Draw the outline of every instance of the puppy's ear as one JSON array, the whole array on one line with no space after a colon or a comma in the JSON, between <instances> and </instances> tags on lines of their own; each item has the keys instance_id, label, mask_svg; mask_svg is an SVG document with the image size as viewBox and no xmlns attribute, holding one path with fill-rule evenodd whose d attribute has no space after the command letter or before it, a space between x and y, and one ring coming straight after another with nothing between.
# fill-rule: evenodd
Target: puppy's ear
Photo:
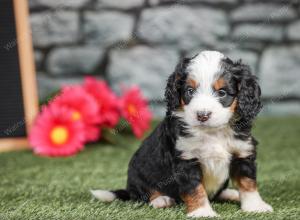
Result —
<instances>
[{"instance_id":1,"label":"puppy's ear","mask_svg":"<svg viewBox=\"0 0 300 220\"><path fill-rule=\"evenodd\" d=\"M165 91L165 99L167 103L167 115L170 115L172 111L173 111L179 108L181 104L180 105L181 99L181 88L183 84L187 74L186 72L186 68L191 59L188 58L184 58L181 62L177 64L175 71L170 75L168 79L167 84Z\"/></svg>"},{"instance_id":2,"label":"puppy's ear","mask_svg":"<svg viewBox=\"0 0 300 220\"><path fill-rule=\"evenodd\" d=\"M247 122L251 122L256 116L260 111L262 109L261 96L261 90L259 85L257 81L257 77L252 74L248 65L244 65L239 62L237 66L234 67L238 69L238 77L239 81L238 88L239 90L237 98L238 100L237 112L242 119Z\"/></svg>"}]
</instances>

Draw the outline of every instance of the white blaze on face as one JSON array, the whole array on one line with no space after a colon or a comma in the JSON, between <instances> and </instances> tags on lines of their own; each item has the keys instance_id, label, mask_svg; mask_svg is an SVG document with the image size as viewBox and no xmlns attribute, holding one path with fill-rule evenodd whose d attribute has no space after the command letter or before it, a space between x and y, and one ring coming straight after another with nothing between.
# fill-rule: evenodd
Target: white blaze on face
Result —
<instances>
[{"instance_id":1,"label":"white blaze on face","mask_svg":"<svg viewBox=\"0 0 300 220\"><path fill-rule=\"evenodd\" d=\"M187 68L188 78L194 80L199 85L193 97L189 103L184 106L184 110L183 117L187 124L191 126L199 126L199 125L211 127L218 127L227 124L231 117L232 113L229 108L223 107L218 98L214 93L213 86L216 80L218 80L221 74L222 65L222 61L225 57L222 53L215 51L204 51L191 60L191 62ZM211 112L211 116L207 121L200 123L197 119L197 112Z\"/></svg>"},{"instance_id":2,"label":"white blaze on face","mask_svg":"<svg viewBox=\"0 0 300 220\"><path fill-rule=\"evenodd\" d=\"M189 74L189 78L193 79L201 85L198 89L198 93L200 93L208 95L212 95L213 93L212 85L219 77L221 73L221 60L225 58L225 57L222 53L215 51L203 51L194 58L191 62L187 69L187 71Z\"/></svg>"}]
</instances>

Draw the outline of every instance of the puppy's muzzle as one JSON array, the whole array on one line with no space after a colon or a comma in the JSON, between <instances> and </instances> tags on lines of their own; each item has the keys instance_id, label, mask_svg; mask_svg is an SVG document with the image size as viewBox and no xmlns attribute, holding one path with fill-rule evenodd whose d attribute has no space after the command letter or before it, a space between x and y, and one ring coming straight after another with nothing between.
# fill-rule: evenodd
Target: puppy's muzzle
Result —
<instances>
[{"instance_id":1,"label":"puppy's muzzle","mask_svg":"<svg viewBox=\"0 0 300 220\"><path fill-rule=\"evenodd\" d=\"M203 111L199 111L198 113L197 111L197 120L201 122L205 122L205 121L209 120L210 116L211 116L212 112Z\"/></svg>"}]
</instances>

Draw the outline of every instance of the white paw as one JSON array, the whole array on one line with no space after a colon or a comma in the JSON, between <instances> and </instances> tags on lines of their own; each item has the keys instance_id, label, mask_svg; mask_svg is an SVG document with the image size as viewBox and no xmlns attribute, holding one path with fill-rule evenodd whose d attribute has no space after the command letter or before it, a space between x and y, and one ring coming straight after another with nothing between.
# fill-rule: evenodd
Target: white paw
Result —
<instances>
[{"instance_id":1,"label":"white paw","mask_svg":"<svg viewBox=\"0 0 300 220\"><path fill-rule=\"evenodd\" d=\"M219 199L223 200L236 201L240 201L239 192L237 190L231 189L226 189L222 191L219 197Z\"/></svg>"},{"instance_id":2,"label":"white paw","mask_svg":"<svg viewBox=\"0 0 300 220\"><path fill-rule=\"evenodd\" d=\"M218 217L219 215L215 212L214 212L210 206L208 207L202 207L195 210L187 214L187 216L192 218L207 217Z\"/></svg>"},{"instance_id":3,"label":"white paw","mask_svg":"<svg viewBox=\"0 0 300 220\"><path fill-rule=\"evenodd\" d=\"M241 202L241 208L243 211L250 212L272 212L273 210L273 209L270 205L263 201L258 192L259 191L254 191L252 192L240 192Z\"/></svg>"},{"instance_id":4,"label":"white paw","mask_svg":"<svg viewBox=\"0 0 300 220\"><path fill-rule=\"evenodd\" d=\"M250 203L242 204L242 207L241 207L243 211L250 212L255 212L259 213L264 212L273 212L273 208L268 204L262 200L256 203Z\"/></svg>"},{"instance_id":5,"label":"white paw","mask_svg":"<svg viewBox=\"0 0 300 220\"><path fill-rule=\"evenodd\" d=\"M160 196L156 198L150 202L151 203L149 204L155 208L161 208L170 207L175 204L175 200L174 199L167 196Z\"/></svg>"}]
</instances>

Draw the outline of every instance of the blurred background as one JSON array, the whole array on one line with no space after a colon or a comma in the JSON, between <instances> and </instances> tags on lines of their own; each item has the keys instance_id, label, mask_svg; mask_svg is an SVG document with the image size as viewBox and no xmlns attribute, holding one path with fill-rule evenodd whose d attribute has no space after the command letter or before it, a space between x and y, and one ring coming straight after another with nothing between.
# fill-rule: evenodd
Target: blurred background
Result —
<instances>
[{"instance_id":1,"label":"blurred background","mask_svg":"<svg viewBox=\"0 0 300 220\"><path fill-rule=\"evenodd\" d=\"M62 85L81 82L85 75L91 75L108 80L109 84L118 92L123 86L136 84L140 86L146 96L151 102L151 107L156 116L164 116L163 92L167 77L174 69L179 59L185 56L192 56L202 50L219 50L232 59L241 59L250 65L253 71L259 78L263 94L264 106L263 115L274 115L300 114L300 2L296 0L177 0L54 0L30 0L30 16L35 54L40 100L44 101Z\"/></svg>"}]
</instances>

